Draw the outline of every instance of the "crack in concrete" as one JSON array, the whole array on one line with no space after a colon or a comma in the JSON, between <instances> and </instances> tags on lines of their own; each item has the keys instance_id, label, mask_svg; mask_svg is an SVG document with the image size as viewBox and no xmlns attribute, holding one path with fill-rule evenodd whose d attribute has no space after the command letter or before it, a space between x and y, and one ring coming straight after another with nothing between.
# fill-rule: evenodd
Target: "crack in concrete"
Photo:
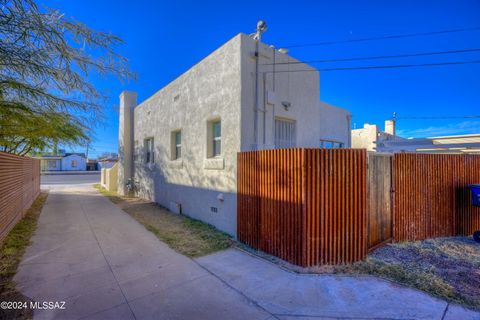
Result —
<instances>
[{"instance_id":1,"label":"crack in concrete","mask_svg":"<svg viewBox=\"0 0 480 320\"><path fill-rule=\"evenodd\" d=\"M447 304L442 317L441 320L444 320L448 311L450 303L447 303Z\"/></svg>"},{"instance_id":2,"label":"crack in concrete","mask_svg":"<svg viewBox=\"0 0 480 320\"><path fill-rule=\"evenodd\" d=\"M241 291L237 289L211 271L207 268L202 265L194 259L190 260L206 271L225 285L239 294L251 303L268 314L275 319L280 320L277 316L269 311L265 308L260 305L259 303L248 296Z\"/></svg>"}]
</instances>

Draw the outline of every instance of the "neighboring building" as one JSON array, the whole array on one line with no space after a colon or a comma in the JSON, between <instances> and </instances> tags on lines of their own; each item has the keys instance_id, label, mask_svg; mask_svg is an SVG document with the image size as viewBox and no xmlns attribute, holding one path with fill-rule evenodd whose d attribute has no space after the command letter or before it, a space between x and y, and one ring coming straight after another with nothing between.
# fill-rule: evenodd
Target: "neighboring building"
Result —
<instances>
[{"instance_id":1,"label":"neighboring building","mask_svg":"<svg viewBox=\"0 0 480 320\"><path fill-rule=\"evenodd\" d=\"M98 170L111 168L118 162L118 158L105 158L101 159L98 159Z\"/></svg>"},{"instance_id":2,"label":"neighboring building","mask_svg":"<svg viewBox=\"0 0 480 320\"><path fill-rule=\"evenodd\" d=\"M66 153L61 155L45 155L37 156L36 158L41 160L41 171L86 171L86 161L85 154L81 153Z\"/></svg>"},{"instance_id":3,"label":"neighboring building","mask_svg":"<svg viewBox=\"0 0 480 320\"><path fill-rule=\"evenodd\" d=\"M64 157L62 159L62 171L86 171L86 157L84 153L66 153Z\"/></svg>"},{"instance_id":4,"label":"neighboring building","mask_svg":"<svg viewBox=\"0 0 480 320\"><path fill-rule=\"evenodd\" d=\"M473 154L480 154L480 134L470 134L466 135L457 135L421 138L404 139L396 141L389 141L383 142L380 148L379 148L381 152L388 152L392 153L405 152L430 153L455 154L464 154L468 153Z\"/></svg>"},{"instance_id":5,"label":"neighboring building","mask_svg":"<svg viewBox=\"0 0 480 320\"><path fill-rule=\"evenodd\" d=\"M369 151L380 151L379 148L382 148L383 144L392 141L396 141L407 140L396 135L396 124L395 120L385 120L385 130L382 132L378 125L372 124L364 124L364 127L360 129L355 129L351 130L351 144L352 148L363 148Z\"/></svg>"},{"instance_id":6,"label":"neighboring building","mask_svg":"<svg viewBox=\"0 0 480 320\"><path fill-rule=\"evenodd\" d=\"M86 166L86 170L89 171L95 171L99 170L98 168L98 164L97 160L91 159L87 159Z\"/></svg>"},{"instance_id":7,"label":"neighboring building","mask_svg":"<svg viewBox=\"0 0 480 320\"><path fill-rule=\"evenodd\" d=\"M385 131L380 131L377 125L364 124L364 128L352 130L352 148L365 148L370 151L389 153L413 152L418 153L451 153L456 154L473 153L480 154L480 134L461 135L421 138L404 138L400 137L395 134L395 121L388 119L385 123Z\"/></svg>"},{"instance_id":8,"label":"neighboring building","mask_svg":"<svg viewBox=\"0 0 480 320\"><path fill-rule=\"evenodd\" d=\"M41 155L43 156L38 156L35 158L40 159L40 163L41 171L61 171L62 156L61 156Z\"/></svg>"},{"instance_id":9,"label":"neighboring building","mask_svg":"<svg viewBox=\"0 0 480 320\"><path fill-rule=\"evenodd\" d=\"M145 101L137 105L137 93L124 91L120 96L118 188L120 194L127 194L127 181L133 177L137 194L141 197L152 200L174 211L183 213L211 224L232 235L236 235L236 196L237 152L250 150L295 147L350 147L350 115L348 111L320 101L320 89L319 72L311 66L301 63L285 53L259 42L259 50L256 54L257 41L246 35L239 34Z\"/></svg>"}]
</instances>

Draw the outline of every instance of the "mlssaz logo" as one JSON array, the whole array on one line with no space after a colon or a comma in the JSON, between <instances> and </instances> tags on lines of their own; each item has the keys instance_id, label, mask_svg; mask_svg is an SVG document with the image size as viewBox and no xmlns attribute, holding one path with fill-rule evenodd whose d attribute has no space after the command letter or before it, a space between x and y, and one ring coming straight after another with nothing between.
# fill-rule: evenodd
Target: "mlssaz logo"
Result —
<instances>
[{"instance_id":1,"label":"mlssaz logo","mask_svg":"<svg viewBox=\"0 0 480 320\"><path fill-rule=\"evenodd\" d=\"M49 310L58 309L65 310L65 301L54 301L56 302L51 301L47 302L48 301L40 302L31 301L30 304L30 309L42 309Z\"/></svg>"}]
</instances>

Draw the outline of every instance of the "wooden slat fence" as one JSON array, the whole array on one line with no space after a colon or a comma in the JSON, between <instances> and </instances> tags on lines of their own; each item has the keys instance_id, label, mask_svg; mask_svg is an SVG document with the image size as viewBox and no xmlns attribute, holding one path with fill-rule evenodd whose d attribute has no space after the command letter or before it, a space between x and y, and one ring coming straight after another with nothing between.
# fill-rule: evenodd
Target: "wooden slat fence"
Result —
<instances>
[{"instance_id":1,"label":"wooden slat fence","mask_svg":"<svg viewBox=\"0 0 480 320\"><path fill-rule=\"evenodd\" d=\"M18 156L2 152L0 152L0 242L23 216L40 192L40 160Z\"/></svg>"},{"instance_id":2,"label":"wooden slat fence","mask_svg":"<svg viewBox=\"0 0 480 320\"><path fill-rule=\"evenodd\" d=\"M281 149L238 153L237 195L237 236L239 240L253 247L274 255L297 265L306 266L355 262L362 259L366 253L366 151L351 149Z\"/></svg>"},{"instance_id":3,"label":"wooden slat fence","mask_svg":"<svg viewBox=\"0 0 480 320\"><path fill-rule=\"evenodd\" d=\"M367 189L367 247L372 250L384 244L392 241L393 206L392 195L392 168L393 154L388 154L368 153Z\"/></svg>"},{"instance_id":4,"label":"wooden slat fence","mask_svg":"<svg viewBox=\"0 0 480 320\"><path fill-rule=\"evenodd\" d=\"M480 155L404 154L387 155L371 154L367 157L365 150L345 149L282 149L238 153L237 195L237 234L239 241L298 265L306 266L355 262L363 258L367 251L392 241L411 241L443 236L468 235L480 229L480 209L472 206L469 184L480 183Z\"/></svg>"},{"instance_id":5,"label":"wooden slat fence","mask_svg":"<svg viewBox=\"0 0 480 320\"><path fill-rule=\"evenodd\" d=\"M393 231L395 241L410 241L436 237L460 235L468 235L480 229L480 208L476 208L471 205L471 197L468 185L474 183L480 183L480 156L476 155L422 154L415 154L394 154L394 196L395 202Z\"/></svg>"}]
</instances>

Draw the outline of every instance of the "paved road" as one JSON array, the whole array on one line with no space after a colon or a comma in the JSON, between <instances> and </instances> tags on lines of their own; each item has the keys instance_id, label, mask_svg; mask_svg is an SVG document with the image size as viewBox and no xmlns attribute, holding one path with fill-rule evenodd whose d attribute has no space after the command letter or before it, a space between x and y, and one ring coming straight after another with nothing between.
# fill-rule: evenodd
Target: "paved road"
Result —
<instances>
[{"instance_id":1,"label":"paved road","mask_svg":"<svg viewBox=\"0 0 480 320\"><path fill-rule=\"evenodd\" d=\"M100 173L90 174L71 174L41 175L41 183L42 187L52 186L59 185L68 185L87 184L91 184L100 183Z\"/></svg>"},{"instance_id":2,"label":"paved road","mask_svg":"<svg viewBox=\"0 0 480 320\"><path fill-rule=\"evenodd\" d=\"M174 252L136 221L88 185L53 187L41 214L32 245L27 249L14 280L25 295L37 301L65 301L66 310L36 310L35 319L262 319L302 320L335 319L462 319L467 320L480 319L479 314L431 297L423 293L371 277L300 275L286 271L271 263L235 249L228 250L193 260Z\"/></svg>"}]
</instances>

